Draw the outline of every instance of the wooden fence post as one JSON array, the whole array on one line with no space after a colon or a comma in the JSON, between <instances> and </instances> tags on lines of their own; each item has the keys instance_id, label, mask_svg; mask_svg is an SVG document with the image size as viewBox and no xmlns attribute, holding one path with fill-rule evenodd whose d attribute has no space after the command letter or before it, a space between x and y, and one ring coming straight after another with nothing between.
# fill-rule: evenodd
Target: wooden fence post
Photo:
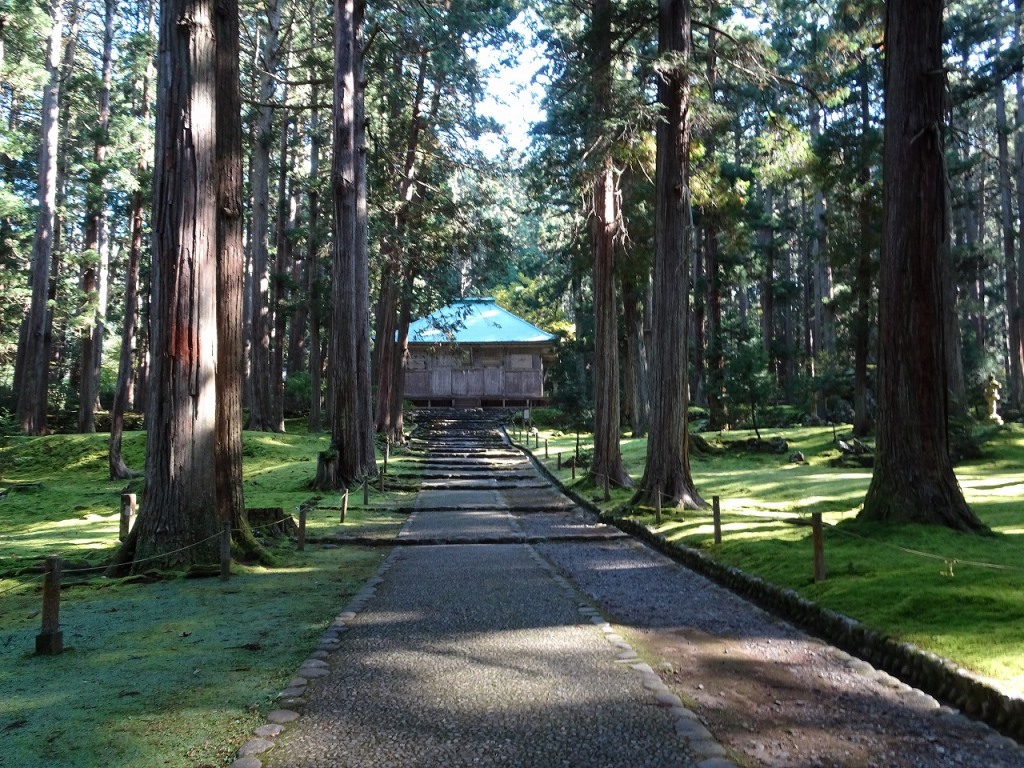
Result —
<instances>
[{"instance_id":1,"label":"wooden fence post","mask_svg":"<svg viewBox=\"0 0 1024 768\"><path fill-rule=\"evenodd\" d=\"M714 539L714 543L717 545L722 544L721 520L720 499L717 495L712 497L713 505Z\"/></svg>"},{"instance_id":2,"label":"wooden fence post","mask_svg":"<svg viewBox=\"0 0 1024 768\"><path fill-rule=\"evenodd\" d=\"M227 581L230 577L232 524L232 520L224 520L223 525L220 547L220 551L221 579Z\"/></svg>"},{"instance_id":3,"label":"wooden fence post","mask_svg":"<svg viewBox=\"0 0 1024 768\"><path fill-rule=\"evenodd\" d=\"M134 523L136 512L136 495L132 493L125 493L121 495L119 540L124 541L127 537Z\"/></svg>"},{"instance_id":4,"label":"wooden fence post","mask_svg":"<svg viewBox=\"0 0 1024 768\"><path fill-rule=\"evenodd\" d=\"M822 517L821 513L812 513L812 535L814 566L814 578L815 582L820 582L826 580L826 573L824 551L824 542L822 522Z\"/></svg>"},{"instance_id":5,"label":"wooden fence post","mask_svg":"<svg viewBox=\"0 0 1024 768\"><path fill-rule=\"evenodd\" d=\"M561 451L560 451L556 454L557 460L557 471L561 472L562 466Z\"/></svg>"},{"instance_id":6,"label":"wooden fence post","mask_svg":"<svg viewBox=\"0 0 1024 768\"><path fill-rule=\"evenodd\" d=\"M59 616L61 589L61 574L62 566L60 558L56 556L48 556L45 562L45 572L43 586L43 597L41 633L36 637L35 646L35 653L41 655L60 655L63 650L63 635L60 629Z\"/></svg>"},{"instance_id":7,"label":"wooden fence post","mask_svg":"<svg viewBox=\"0 0 1024 768\"><path fill-rule=\"evenodd\" d=\"M545 447L545 453L544 451L545 458L549 458L549 451L548 440L546 437L544 441Z\"/></svg>"}]
</instances>

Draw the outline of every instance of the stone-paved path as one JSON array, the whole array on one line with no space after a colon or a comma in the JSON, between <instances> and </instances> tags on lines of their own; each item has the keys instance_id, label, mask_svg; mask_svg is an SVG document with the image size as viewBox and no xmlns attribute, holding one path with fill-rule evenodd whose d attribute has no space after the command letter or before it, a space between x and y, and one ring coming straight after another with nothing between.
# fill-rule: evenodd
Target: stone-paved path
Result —
<instances>
[{"instance_id":1,"label":"stone-paved path","mask_svg":"<svg viewBox=\"0 0 1024 768\"><path fill-rule=\"evenodd\" d=\"M398 538L418 546L397 546L372 580L336 620L283 695L282 706L242 749L232 768L495 766L595 766L731 768L724 750L634 651L536 551L534 542L617 538L620 534L596 525L544 481L520 452L508 447L495 424L479 428L442 420L427 428L430 455L416 509ZM528 527L511 512L530 509Z\"/></svg>"}]
</instances>

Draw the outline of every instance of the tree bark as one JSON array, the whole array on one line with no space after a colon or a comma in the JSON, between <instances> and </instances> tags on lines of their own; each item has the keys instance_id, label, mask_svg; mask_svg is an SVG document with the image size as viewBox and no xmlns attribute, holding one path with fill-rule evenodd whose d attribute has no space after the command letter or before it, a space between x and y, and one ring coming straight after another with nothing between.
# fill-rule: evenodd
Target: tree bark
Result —
<instances>
[{"instance_id":1,"label":"tree bark","mask_svg":"<svg viewBox=\"0 0 1024 768\"><path fill-rule=\"evenodd\" d=\"M644 333L644 301L647 291L647 285L623 284L623 313L626 332L627 376L629 410L633 437L642 437L648 433L650 425L650 397L649 362Z\"/></svg>"},{"instance_id":2,"label":"tree bark","mask_svg":"<svg viewBox=\"0 0 1024 768\"><path fill-rule=\"evenodd\" d=\"M314 485L321 490L337 490L372 472L367 465L366 449L369 441L365 402L361 399L370 395L361 391L358 368L359 334L369 333L369 324L359 317L357 291L368 291L368 286L356 283L364 272L358 261L366 251L356 244L362 233L358 219L360 188L356 152L356 96L357 14L354 0L342 0L335 8L334 151L332 170L333 213L335 233L332 266L332 315L329 363L332 379L330 387L332 434L331 450L322 455Z\"/></svg>"},{"instance_id":3,"label":"tree bark","mask_svg":"<svg viewBox=\"0 0 1024 768\"><path fill-rule=\"evenodd\" d=\"M238 0L216 0L216 95L217 101L216 144L217 244L216 275L217 297L216 446L215 450L217 518L222 523L231 521L233 542L241 554L269 563L269 556L253 536L244 502L242 464L243 436L242 406L244 383L243 309L245 268L243 200L244 175L239 59L240 53Z\"/></svg>"},{"instance_id":4,"label":"tree bark","mask_svg":"<svg viewBox=\"0 0 1024 768\"><path fill-rule=\"evenodd\" d=\"M319 189L320 157L322 145L319 110L315 105L310 112L309 127L310 162L309 167L310 188L308 195L308 234L306 256L306 293L308 297L310 400L308 427L310 432L317 433L323 429L322 410L322 376L321 333L321 248L323 241L320 219L320 193ZM310 16L311 30L311 39L317 39L317 14L313 12ZM311 104L317 105L320 91L318 84L311 85Z\"/></svg>"},{"instance_id":5,"label":"tree bark","mask_svg":"<svg viewBox=\"0 0 1024 768\"><path fill-rule=\"evenodd\" d=\"M998 154L1001 241L1005 274L1005 295L1007 318L1007 331L1009 372L1004 395L1011 407L1019 409L1024 402L1024 352L1018 319L1020 314L1019 277L1015 240L1016 234L1014 221L1012 197L1012 181L1008 145L1009 128L1007 122L1004 86L1000 81L995 88L996 122Z\"/></svg>"},{"instance_id":6,"label":"tree bark","mask_svg":"<svg viewBox=\"0 0 1024 768\"><path fill-rule=\"evenodd\" d=\"M645 474L633 499L634 504L652 505L660 497L662 507L706 507L692 480L689 461L687 369L688 361L688 287L693 231L690 189L690 63L692 47L690 6L688 0L659 0L659 51L661 58L658 99L663 111L657 128L656 199L656 238L655 242L653 319L652 400L652 424L648 440Z\"/></svg>"},{"instance_id":7,"label":"tree bark","mask_svg":"<svg viewBox=\"0 0 1024 768\"><path fill-rule=\"evenodd\" d=\"M361 407L358 417L360 463L361 475L376 475L376 456L373 425L374 418L372 390L373 375L370 323L369 217L367 203L368 195L365 92L366 88L364 27L366 8L366 0L357 0L354 7L354 81L355 93L353 138L356 176L355 243L355 268L354 272L357 404Z\"/></svg>"},{"instance_id":8,"label":"tree bark","mask_svg":"<svg viewBox=\"0 0 1024 768\"><path fill-rule=\"evenodd\" d=\"M979 531L985 528L966 503L951 465L948 437L948 399L944 323L943 254L948 247L949 229L943 127L945 88L942 23L943 0L890 0L886 7L885 115L883 177L883 237L879 293L879 400L875 468L860 517L867 520L940 524L963 531Z\"/></svg>"},{"instance_id":9,"label":"tree bark","mask_svg":"<svg viewBox=\"0 0 1024 768\"><path fill-rule=\"evenodd\" d=\"M147 412L146 482L138 522L116 558L114 568L131 562L134 570L218 562L216 476L217 383L217 188L215 182L216 92L213 0L165 0L161 14L154 189L151 344L152 373Z\"/></svg>"},{"instance_id":10,"label":"tree bark","mask_svg":"<svg viewBox=\"0 0 1024 768\"><path fill-rule=\"evenodd\" d=\"M867 191L871 176L868 145L871 125L870 120L869 76L867 60L863 59L860 65L860 116L861 130L860 169L858 175L861 192L857 205L857 211L860 245L858 252L854 289L857 305L853 328L854 364L854 419L853 432L858 437L866 437L870 433L874 424L868 398L869 392L868 365L870 352L872 252L874 248L872 233L871 198Z\"/></svg>"},{"instance_id":11,"label":"tree bark","mask_svg":"<svg viewBox=\"0 0 1024 768\"><path fill-rule=\"evenodd\" d=\"M295 226L295 202L289 191L288 177L290 169L289 154L290 134L292 122L287 113L288 91L286 86L281 100L285 107L285 116L282 121L280 138L277 195L277 211L275 225L275 256L270 285L271 294L272 338L271 363L269 381L272 431L281 433L285 432L284 413L284 363L289 299L288 278L292 244L289 230ZM290 53L285 59L290 62ZM285 71L291 68L286 64Z\"/></svg>"},{"instance_id":12,"label":"tree bark","mask_svg":"<svg viewBox=\"0 0 1024 768\"><path fill-rule=\"evenodd\" d=\"M252 206L250 243L252 264L251 304L252 322L249 375L250 379L249 429L272 432L280 426L275 420L272 355L273 305L271 298L271 279L269 261L270 187L270 160L277 79L276 75L281 54L280 31L284 0L273 0L265 6L267 21L260 56L259 105L254 132L251 163Z\"/></svg>"},{"instance_id":13,"label":"tree bark","mask_svg":"<svg viewBox=\"0 0 1024 768\"><path fill-rule=\"evenodd\" d=\"M17 402L17 416L23 435L43 435L47 429L48 378L50 313L48 307L51 265L55 240L59 129L60 61L61 41L65 22L63 0L52 0L50 7L50 33L47 40L46 56L48 80L44 88L41 110L42 123L39 162L38 207L32 253L30 285L31 297L22 348L18 356L19 370L15 377L18 383Z\"/></svg>"},{"instance_id":14,"label":"tree bark","mask_svg":"<svg viewBox=\"0 0 1024 768\"><path fill-rule=\"evenodd\" d=\"M125 277L124 300L125 306L122 324L118 374L111 414L111 432L108 457L109 473L112 480L133 478L139 474L127 466L122 457L122 443L124 424L124 416L132 401L135 373L135 348L138 331L139 281L145 219L145 197L142 182L148 168L147 153L142 153L136 167L136 188L132 195L130 210L131 230L128 261ZM146 68L137 108L141 123L147 124L150 112L150 87L152 80L152 66ZM149 0L146 22L147 33L155 25L157 0Z\"/></svg>"},{"instance_id":15,"label":"tree bark","mask_svg":"<svg viewBox=\"0 0 1024 768\"><path fill-rule=\"evenodd\" d=\"M105 167L109 135L110 100L112 76L114 19L116 4L115 0L104 0L104 29L100 93L98 101L98 131L93 153L93 164L86 194L87 202L84 242L85 260L81 285L86 300L85 313L91 315L81 333L79 365L79 400L78 431L83 434L96 432L95 417L99 390L104 318L106 314L105 299L106 286L104 265L106 220L106 174Z\"/></svg>"},{"instance_id":16,"label":"tree bark","mask_svg":"<svg viewBox=\"0 0 1024 768\"><path fill-rule=\"evenodd\" d=\"M618 177L603 124L610 114L612 91L611 61L612 57L611 1L594 0L592 8L592 48L591 57L592 107L595 125L591 144L601 148L593 186L593 206L591 228L593 255L593 299L595 319L593 372L594 386L594 455L589 474L600 485L630 486L631 481L622 461L620 444L621 434L617 282L615 258L615 243L620 227Z\"/></svg>"},{"instance_id":17,"label":"tree bark","mask_svg":"<svg viewBox=\"0 0 1024 768\"><path fill-rule=\"evenodd\" d=\"M1021 276L1024 272L1024 73L1019 67L1015 73L1016 111L1017 132L1015 138L1016 194L1016 210L1018 226L1017 237L1018 260L1017 264L1018 284L1017 288L1018 304L1021 291ZM1016 0L1015 9L1014 42L1019 46L1024 45L1024 0ZM1024 312L1018 311L1016 319L1017 336L1024 348ZM1022 358L1022 398L1024 398L1024 358Z\"/></svg>"}]
</instances>

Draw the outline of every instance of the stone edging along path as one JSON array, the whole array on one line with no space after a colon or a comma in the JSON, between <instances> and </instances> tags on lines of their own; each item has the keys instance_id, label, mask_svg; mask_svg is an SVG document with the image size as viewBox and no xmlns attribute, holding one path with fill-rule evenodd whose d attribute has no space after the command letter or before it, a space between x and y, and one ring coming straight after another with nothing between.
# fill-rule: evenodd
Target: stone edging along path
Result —
<instances>
[{"instance_id":1,"label":"stone edging along path","mask_svg":"<svg viewBox=\"0 0 1024 768\"><path fill-rule=\"evenodd\" d=\"M671 542L640 523L604 513L592 503L561 483L530 450L517 445L531 460L538 469L579 505L591 511L604 523L612 525L646 543L673 559L801 628L942 701L948 702L970 717L983 721L1003 734L1024 744L1024 699L1009 696L997 690L982 678L933 653L896 640L870 628L853 619L806 599L793 590L783 588L733 567L718 562L696 549Z\"/></svg>"},{"instance_id":2,"label":"stone edging along path","mask_svg":"<svg viewBox=\"0 0 1024 768\"><path fill-rule=\"evenodd\" d=\"M281 707L268 713L266 723L255 730L254 735L239 748L229 768L263 768L260 756L274 748L276 738L284 732L287 726L298 720L304 707L306 689L313 680L329 674L328 657L341 646L341 635L348 629L348 625L373 597L386 572L391 568L395 557L393 552L378 567L377 571L324 632L315 651L301 665L296 675L278 696ZM581 617L595 625L615 651L617 662L626 664L639 675L642 686L651 693L657 706L667 709L673 718L676 734L686 741L695 759L694 768L738 768L727 756L726 751L701 722L696 714L686 707L678 697L670 691L661 678L648 664L643 663L633 648L596 609L581 602L577 610ZM580 599L577 590L531 547L530 555L573 600Z\"/></svg>"}]
</instances>

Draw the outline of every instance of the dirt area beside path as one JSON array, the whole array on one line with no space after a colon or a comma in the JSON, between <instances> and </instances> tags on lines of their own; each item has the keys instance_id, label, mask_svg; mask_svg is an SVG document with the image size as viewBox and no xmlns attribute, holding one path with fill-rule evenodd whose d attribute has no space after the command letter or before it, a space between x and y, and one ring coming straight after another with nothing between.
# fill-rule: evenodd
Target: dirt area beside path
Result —
<instances>
[{"instance_id":1,"label":"dirt area beside path","mask_svg":"<svg viewBox=\"0 0 1024 768\"><path fill-rule=\"evenodd\" d=\"M643 654L649 657L664 681L697 713L711 731L742 765L775 768L945 768L949 766L1024 768L1024 749L981 724L965 719L923 693L813 638L797 637L789 639L721 637L686 628L658 628L630 632Z\"/></svg>"}]
</instances>

